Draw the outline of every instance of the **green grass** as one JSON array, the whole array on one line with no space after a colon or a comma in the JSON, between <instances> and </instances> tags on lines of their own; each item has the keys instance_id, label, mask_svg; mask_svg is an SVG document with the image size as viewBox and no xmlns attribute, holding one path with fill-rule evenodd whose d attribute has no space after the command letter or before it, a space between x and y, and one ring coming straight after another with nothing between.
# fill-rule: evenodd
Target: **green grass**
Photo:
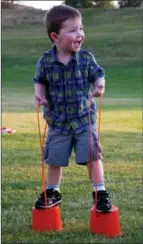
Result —
<instances>
[{"instance_id":1,"label":"green grass","mask_svg":"<svg viewBox=\"0 0 143 244\"><path fill-rule=\"evenodd\" d=\"M104 66L107 80L106 93L103 100L101 134L101 142L104 154L104 158L105 180L107 188L110 192L112 203L119 207L120 220L122 235L121 237L110 239L103 236L94 235L89 232L89 216L92 203L90 183L87 176L87 172L86 168L75 165L74 158L74 154L72 154L69 167L64 169L63 179L61 186L63 201L61 208L62 219L64 228L63 232L53 233L54 232L39 233L31 230L31 210L34 204L35 200L41 189L41 174L40 153L34 97L32 79L34 73L37 60L43 51L49 48L50 44L42 26L38 24L32 25L22 25L2 28L2 125L16 129L16 134L2 136L2 243L112 243L136 243L140 244L142 240L142 135L142 91L141 74L142 70L141 43L141 10L128 9L121 11L102 11L98 12L88 11L84 13L84 22L86 34L86 40L84 46L94 52L98 62ZM41 126L43 131L44 126L44 122L41 115Z\"/></svg>"}]
</instances>

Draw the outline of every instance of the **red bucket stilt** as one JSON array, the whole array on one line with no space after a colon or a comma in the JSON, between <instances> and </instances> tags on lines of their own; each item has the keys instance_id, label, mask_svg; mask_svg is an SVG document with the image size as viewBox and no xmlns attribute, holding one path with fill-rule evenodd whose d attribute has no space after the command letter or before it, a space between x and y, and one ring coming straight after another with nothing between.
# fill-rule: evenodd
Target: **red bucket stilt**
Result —
<instances>
[{"instance_id":1,"label":"red bucket stilt","mask_svg":"<svg viewBox=\"0 0 143 244\"><path fill-rule=\"evenodd\" d=\"M112 206L112 212L104 213L102 213L96 212L95 205L92 206L90 213L90 226L89 228L90 232L101 235L104 235L110 237L117 237L121 236L120 224L119 217L119 212L117 207L116 206Z\"/></svg>"},{"instance_id":2,"label":"red bucket stilt","mask_svg":"<svg viewBox=\"0 0 143 244\"><path fill-rule=\"evenodd\" d=\"M33 208L32 211L32 229L39 231L59 231L63 229L62 224L60 210L59 206L55 206L55 207L44 209L37 209Z\"/></svg>"}]
</instances>

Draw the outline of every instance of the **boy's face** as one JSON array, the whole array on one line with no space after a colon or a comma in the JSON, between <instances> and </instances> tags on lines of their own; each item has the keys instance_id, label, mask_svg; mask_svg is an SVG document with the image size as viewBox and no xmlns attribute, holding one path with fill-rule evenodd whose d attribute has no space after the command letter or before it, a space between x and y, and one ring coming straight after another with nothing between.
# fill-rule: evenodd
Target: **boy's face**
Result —
<instances>
[{"instance_id":1,"label":"boy's face","mask_svg":"<svg viewBox=\"0 0 143 244\"><path fill-rule=\"evenodd\" d=\"M59 32L56 36L55 43L58 49L63 51L66 53L76 52L80 50L82 44L85 36L84 33L83 28L82 21L80 17L76 17L78 18L70 19L66 20L62 25L62 27Z\"/></svg>"}]
</instances>

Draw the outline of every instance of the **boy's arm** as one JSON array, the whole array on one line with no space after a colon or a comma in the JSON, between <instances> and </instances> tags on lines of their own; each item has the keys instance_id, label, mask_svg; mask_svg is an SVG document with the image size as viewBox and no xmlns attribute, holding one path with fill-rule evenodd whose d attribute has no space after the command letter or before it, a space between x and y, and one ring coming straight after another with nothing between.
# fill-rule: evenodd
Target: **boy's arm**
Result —
<instances>
[{"instance_id":1,"label":"boy's arm","mask_svg":"<svg viewBox=\"0 0 143 244\"><path fill-rule=\"evenodd\" d=\"M43 105L47 105L48 103L48 102L45 96L45 85L39 83L35 83L34 85L35 93L35 101L36 105L40 106Z\"/></svg>"},{"instance_id":2,"label":"boy's arm","mask_svg":"<svg viewBox=\"0 0 143 244\"><path fill-rule=\"evenodd\" d=\"M93 97L97 97L103 95L105 91L105 80L104 76L102 77L97 78L97 79L94 84L95 84L94 87L93 92L92 90L92 95Z\"/></svg>"}]
</instances>

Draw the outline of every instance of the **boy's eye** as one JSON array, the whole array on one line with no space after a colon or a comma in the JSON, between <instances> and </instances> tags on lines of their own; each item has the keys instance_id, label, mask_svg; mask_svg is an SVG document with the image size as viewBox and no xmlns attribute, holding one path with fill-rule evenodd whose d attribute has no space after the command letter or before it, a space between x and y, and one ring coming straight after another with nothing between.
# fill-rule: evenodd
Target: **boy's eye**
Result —
<instances>
[{"instance_id":1,"label":"boy's eye","mask_svg":"<svg viewBox=\"0 0 143 244\"><path fill-rule=\"evenodd\" d=\"M71 32L75 32L77 30L73 29L71 30L69 31ZM83 27L80 27L80 30L83 30Z\"/></svg>"}]
</instances>

